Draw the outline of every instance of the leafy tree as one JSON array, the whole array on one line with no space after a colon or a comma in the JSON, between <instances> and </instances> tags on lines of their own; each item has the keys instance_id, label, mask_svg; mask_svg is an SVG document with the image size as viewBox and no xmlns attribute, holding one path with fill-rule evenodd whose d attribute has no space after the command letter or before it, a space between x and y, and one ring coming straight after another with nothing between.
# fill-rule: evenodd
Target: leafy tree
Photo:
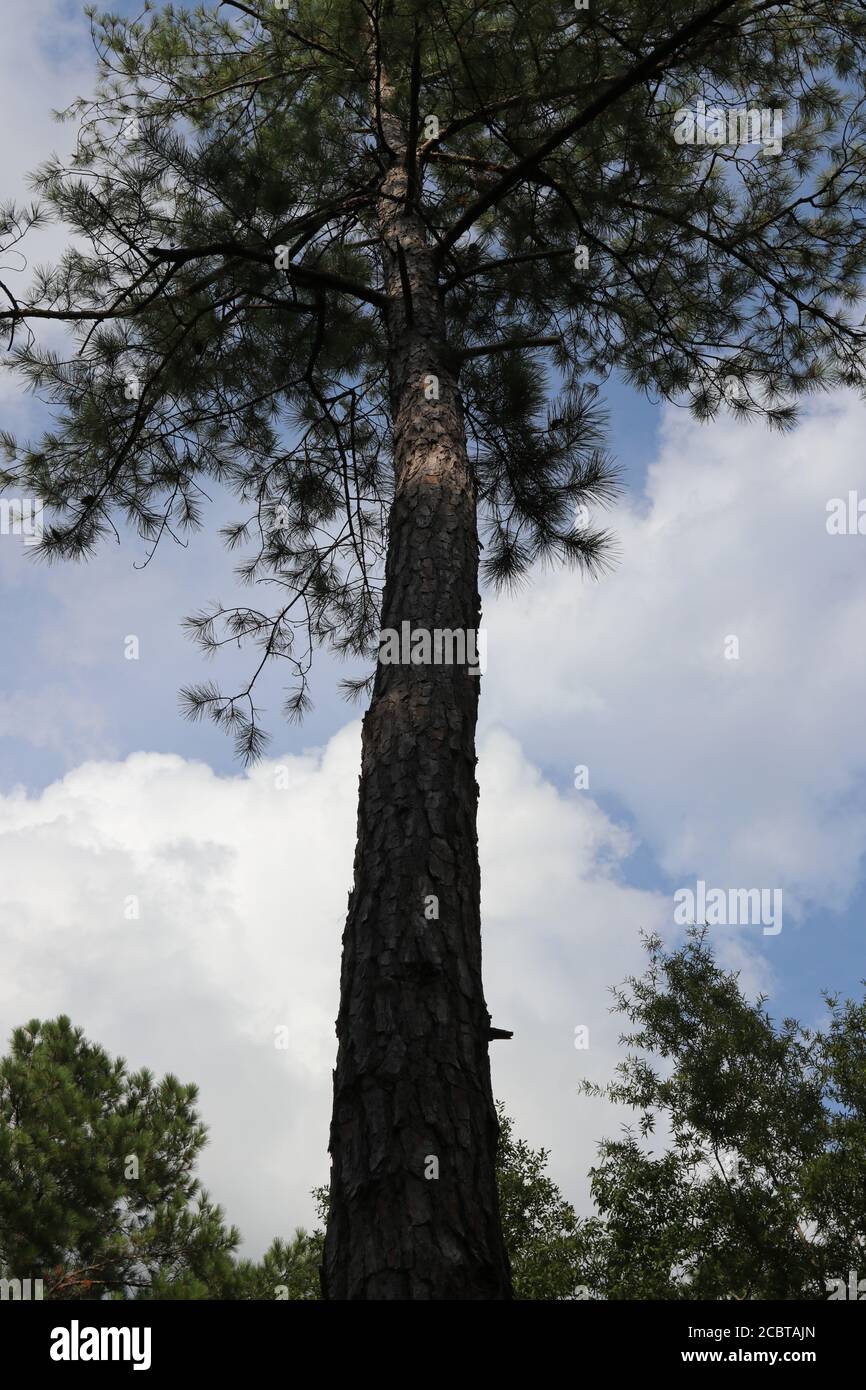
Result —
<instances>
[{"instance_id":1,"label":"leafy tree","mask_svg":"<svg viewBox=\"0 0 866 1390\"><path fill-rule=\"evenodd\" d=\"M589 1235L594 1223L581 1221L546 1171L549 1151L543 1148L534 1150L523 1140L514 1138L513 1123L499 1103L500 1143L497 1158L497 1181L504 1236L510 1262L515 1298L522 1300L561 1300L579 1297L586 1286L587 1255L594 1247Z\"/></svg>"},{"instance_id":2,"label":"leafy tree","mask_svg":"<svg viewBox=\"0 0 866 1390\"><path fill-rule=\"evenodd\" d=\"M727 402L738 416L790 426L799 396L840 383L861 387L866 14L857 0L604 0L579 10L567 0L488 4L471 0L224 0L214 8L147 10L140 20L92 17L101 80L96 99L75 106L81 137L69 168L51 159L35 181L40 204L0 216L1 249L21 244L40 217L60 217L78 236L57 268L38 271L26 302L6 292L11 364L55 414L55 424L33 445L5 436L5 485L44 498L50 516L40 551L48 558L86 556L125 522L152 544L200 527L209 487L233 491L241 514L223 533L230 548L248 547L239 573L277 601L211 609L190 619L206 651L237 641L257 650L248 684L232 692L211 683L186 691L187 711L234 730L243 756L256 757L266 741L254 704L259 673L273 660L290 674L287 713L304 712L310 657L317 644L372 663L378 632L420 631L416 664L377 663L364 728L357 849L342 963L325 1278L329 1298L507 1298L511 1292L494 1177L497 1123L489 1076L489 1018L482 989L474 743L479 683L466 663L430 664L429 633L478 630L480 542L487 581L507 584L544 560L597 569L606 555L604 528L574 521L576 507L609 501L614 484L594 395L611 370L708 420ZM783 112L784 140L771 151L693 119L689 139L679 111L696 102ZM40 319L72 323L76 336L65 356L34 339ZM423 1178L429 1156L439 1160L439 1181Z\"/></svg>"},{"instance_id":3,"label":"leafy tree","mask_svg":"<svg viewBox=\"0 0 866 1390\"><path fill-rule=\"evenodd\" d=\"M704 929L693 929L684 948L666 954L658 937L648 937L649 966L644 976L615 991L617 1008L635 1029L622 1040L633 1049L617 1069L619 1079L604 1088L586 1085L585 1090L638 1110L637 1130L601 1144L599 1165L592 1172L592 1190L601 1219L585 1227L585 1267L596 1295L614 1299L823 1299L863 1263L866 1238L866 999L858 1003L824 995L829 1021L823 1029L807 1029L791 1018L774 1024L761 997L750 1003L740 989L737 973L723 970L715 961ZM663 1152L644 1146L659 1125L665 1138Z\"/></svg>"},{"instance_id":4,"label":"leafy tree","mask_svg":"<svg viewBox=\"0 0 866 1390\"><path fill-rule=\"evenodd\" d=\"M13 1032L9 1054L0 1059L0 1270L7 1279L43 1279L45 1298L72 1300L130 1296L146 1290L161 1298L206 1298L230 1278L238 1232L224 1226L222 1215L192 1173L207 1133L195 1110L196 1088L167 1075L158 1083L147 1069L130 1075L122 1058L113 1059L62 1016L49 1022L34 1020Z\"/></svg>"}]
</instances>

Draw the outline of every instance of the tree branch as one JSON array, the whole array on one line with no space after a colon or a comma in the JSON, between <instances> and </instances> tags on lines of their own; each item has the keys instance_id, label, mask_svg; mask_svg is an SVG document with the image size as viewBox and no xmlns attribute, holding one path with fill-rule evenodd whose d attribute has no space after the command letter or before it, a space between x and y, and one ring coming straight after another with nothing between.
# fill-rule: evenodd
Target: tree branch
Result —
<instances>
[{"instance_id":1,"label":"tree branch","mask_svg":"<svg viewBox=\"0 0 866 1390\"><path fill-rule=\"evenodd\" d=\"M291 278L314 287L330 288L349 295L380 308L386 307L388 301L384 294L338 273L310 268L300 265L290 264L284 271ZM262 264L274 266L274 253L255 251L232 242L180 249L156 247L150 248L154 266L162 261L184 263L199 258L216 255L253 261Z\"/></svg>"},{"instance_id":2,"label":"tree branch","mask_svg":"<svg viewBox=\"0 0 866 1390\"><path fill-rule=\"evenodd\" d=\"M714 0L713 4L689 21L632 68L610 81L605 91L569 121L557 129L533 151L524 157L470 205L442 240L436 254L440 258L477 220L481 215L536 170L538 164L573 135L592 122L613 104L655 71L661 63L675 55L682 46L728 10L739 4L741 0ZM778 0L784 4L790 0Z\"/></svg>"},{"instance_id":3,"label":"tree branch","mask_svg":"<svg viewBox=\"0 0 866 1390\"><path fill-rule=\"evenodd\" d=\"M759 280L768 284L778 293L790 300L800 311L814 316L835 330L848 335L857 336L852 328L829 314L819 306L802 300L780 280L765 270L733 243L664 208L649 204L642 204L623 198L622 207L662 218L700 238L739 262L754 273Z\"/></svg>"},{"instance_id":4,"label":"tree branch","mask_svg":"<svg viewBox=\"0 0 866 1390\"><path fill-rule=\"evenodd\" d=\"M458 361L463 361L481 356L492 355L515 350L558 346L562 339L557 336L528 336L507 339L494 343L471 347L461 350L456 353Z\"/></svg>"},{"instance_id":5,"label":"tree branch","mask_svg":"<svg viewBox=\"0 0 866 1390\"><path fill-rule=\"evenodd\" d=\"M504 268L532 262L573 256L573 248L567 247L531 252L480 262L476 265L455 273L441 284L442 292L447 292L461 284L466 280Z\"/></svg>"}]
</instances>

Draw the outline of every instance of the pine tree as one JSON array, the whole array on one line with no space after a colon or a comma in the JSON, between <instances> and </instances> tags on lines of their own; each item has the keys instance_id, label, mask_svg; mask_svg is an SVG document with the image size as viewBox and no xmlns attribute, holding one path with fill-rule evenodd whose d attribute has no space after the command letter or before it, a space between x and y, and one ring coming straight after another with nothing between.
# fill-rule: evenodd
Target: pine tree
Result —
<instances>
[{"instance_id":1,"label":"pine tree","mask_svg":"<svg viewBox=\"0 0 866 1390\"><path fill-rule=\"evenodd\" d=\"M259 1263L246 1260L239 1261L234 1270L230 1284L224 1287L221 1296L244 1300L319 1301L321 1287L319 1274L322 1252L323 1233L319 1230L309 1233L297 1227L291 1240L275 1239Z\"/></svg>"},{"instance_id":2,"label":"pine tree","mask_svg":"<svg viewBox=\"0 0 866 1390\"><path fill-rule=\"evenodd\" d=\"M130 1075L122 1058L113 1059L64 1016L48 1021L34 1020L13 1032L9 1054L0 1060L0 1275L9 1280L42 1280L44 1299L93 1300L158 1293L161 1298L203 1298L231 1276L238 1231L224 1226L221 1209L213 1204L192 1171L207 1134L195 1110L196 1088L168 1074L158 1083L147 1069Z\"/></svg>"},{"instance_id":3,"label":"pine tree","mask_svg":"<svg viewBox=\"0 0 866 1390\"><path fill-rule=\"evenodd\" d=\"M267 741L254 705L258 673L273 660L290 672L286 713L304 713L310 657L317 644L372 663L378 633L421 632L415 665L378 661L371 680L349 678L349 691L373 687L364 724L357 849L344 943L331 1143L331 1197L323 1276L328 1298L508 1298L511 1290L494 1182L497 1123L489 1079L489 1021L482 986L474 740L479 684L467 661L432 665L424 634L478 633L481 577L506 585L548 560L595 572L605 561L607 533L583 509L609 501L617 480L605 453L597 390L614 367L638 388L687 405L704 420L723 408L787 428L803 392L862 383L863 121L866 21L860 4L828 0L672 0L662 8L623 0L536 0L491 6L468 0L225 0L215 8L149 10L140 21L92 17L102 79L96 99L74 107L81 134L70 168L49 160L35 181L41 203L0 216L3 247L17 246L44 215L60 216L79 236L57 268L38 272L26 304L6 293L11 363L56 413L56 424L33 446L4 435L7 485L44 498L49 518L40 550L48 558L85 556L124 522L155 545L201 526L208 486L232 489L243 511L224 536L231 549L248 546L239 573L279 598L274 607L217 605L189 620L206 651L240 640L257 651L248 684L230 693L211 683L185 691L187 711L233 730L243 757L258 756ZM73 323L76 342L65 357L31 336L40 319Z\"/></svg>"}]
</instances>

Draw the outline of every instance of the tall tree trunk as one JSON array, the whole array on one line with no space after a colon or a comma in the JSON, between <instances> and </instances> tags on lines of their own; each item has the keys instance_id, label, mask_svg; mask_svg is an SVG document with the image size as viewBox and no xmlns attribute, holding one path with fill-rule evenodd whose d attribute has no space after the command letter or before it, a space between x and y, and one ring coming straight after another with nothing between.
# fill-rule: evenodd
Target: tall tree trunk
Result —
<instances>
[{"instance_id":1,"label":"tall tree trunk","mask_svg":"<svg viewBox=\"0 0 866 1390\"><path fill-rule=\"evenodd\" d=\"M490 1083L487 1011L482 990L475 739L479 678L464 665L380 665L364 726L354 881L344 938L331 1138L332 1171L322 1290L329 1299L501 1299L511 1297L508 1263L501 1234L495 1173L498 1126ZM467 455L462 405L447 341L441 295L422 220L407 201L406 135L387 112L381 120L391 153L381 192L379 220L385 266L395 478L382 613L382 629L478 630L480 614L475 485Z\"/></svg>"}]
</instances>

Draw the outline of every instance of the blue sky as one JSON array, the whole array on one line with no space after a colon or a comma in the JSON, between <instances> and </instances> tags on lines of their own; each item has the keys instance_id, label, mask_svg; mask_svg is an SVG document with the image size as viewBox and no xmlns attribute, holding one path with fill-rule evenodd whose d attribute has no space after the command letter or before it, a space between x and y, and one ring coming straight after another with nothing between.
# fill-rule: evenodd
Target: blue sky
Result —
<instances>
[{"instance_id":1,"label":"blue sky","mask_svg":"<svg viewBox=\"0 0 866 1390\"><path fill-rule=\"evenodd\" d=\"M576 1096L580 1076L609 1077L618 1049L605 988L641 966L638 928L657 928L674 942L673 892L702 878L712 885L783 888L784 930L766 937L758 925L716 929L716 948L754 990L767 989L772 1011L819 1021L821 986L856 993L861 979L865 744L862 731L866 649L866 537L827 535L826 502L855 488L866 497L866 405L849 396L818 400L787 439L725 417L705 427L614 382L606 389L611 445L627 484L609 519L620 540L616 571L594 584L566 574L541 574L514 598L484 598L490 649L480 722L486 983L494 1021L516 1033L494 1056L495 1087L529 1140L552 1148L554 1176L583 1207L595 1141L616 1129L620 1117ZM179 628L185 614L231 592L230 562L216 537L214 526L183 549L167 543L143 572L144 545L128 537L85 566L48 569L33 564L19 538L0 536L0 644L0 917L5 935L0 1034L29 1017L64 1011L129 1060L198 1080L213 1139L203 1165L208 1184L255 1247L311 1216L308 1188L324 1180L340 932L352 865L359 715L337 695L335 662L318 658L312 714L299 730L279 724L279 679L267 687L273 745L265 764L246 775L219 731L180 719L177 688L210 672ZM67 138L46 111L90 87L91 71L85 21L56 0L6 0L17 48L0 59L0 81L20 131L0 163L1 191L23 197L25 171ZM25 433L39 425L38 409L6 372L0 376L0 422ZM274 1028L286 1021L294 1042L286 1055L273 1048ZM63 233L43 233L36 260L57 253ZM591 1027L591 1049L576 1053L571 1040L578 1023ZM140 660L124 660L124 638L138 636ZM575 764L590 767L589 788L573 787ZM740 639L739 660L723 656L728 634ZM290 788L275 794L277 768L288 768ZM128 897L140 899L140 919L123 917ZM213 674L228 684L229 664L221 659Z\"/></svg>"}]
</instances>

